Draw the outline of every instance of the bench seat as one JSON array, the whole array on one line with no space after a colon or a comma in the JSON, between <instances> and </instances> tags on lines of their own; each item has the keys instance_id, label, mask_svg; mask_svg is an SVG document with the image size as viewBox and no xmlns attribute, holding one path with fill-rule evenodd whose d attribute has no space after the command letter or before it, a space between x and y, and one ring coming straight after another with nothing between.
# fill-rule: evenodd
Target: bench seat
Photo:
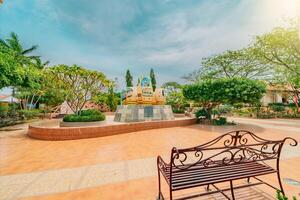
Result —
<instances>
[{"instance_id":1,"label":"bench seat","mask_svg":"<svg viewBox=\"0 0 300 200\"><path fill-rule=\"evenodd\" d=\"M256 176L259 176L277 172L278 171L269 166L254 161L252 162L248 162L228 165L209 167L204 169L202 165L196 165L184 170L177 169L173 169L172 174L172 182L171 186L173 191L194 187L221 182L240 179ZM168 182L170 182L169 168L168 167L164 174L164 175Z\"/></svg>"}]
</instances>

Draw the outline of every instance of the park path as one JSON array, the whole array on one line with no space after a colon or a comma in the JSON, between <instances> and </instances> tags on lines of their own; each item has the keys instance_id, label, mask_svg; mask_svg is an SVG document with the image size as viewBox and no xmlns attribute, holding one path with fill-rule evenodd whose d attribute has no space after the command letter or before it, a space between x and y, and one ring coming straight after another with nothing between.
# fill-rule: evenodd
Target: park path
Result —
<instances>
[{"instance_id":1,"label":"park path","mask_svg":"<svg viewBox=\"0 0 300 200\"><path fill-rule=\"evenodd\" d=\"M68 141L42 141L29 138L25 135L26 127L19 125L20 129L6 132L0 139L0 199L100 199L137 199L154 199L157 191L156 164L156 155L162 155L164 159L169 160L170 149L174 146L181 147L189 147L203 143L227 131L239 129L244 129L252 131L263 137L271 139L282 138L288 136L293 137L300 141L300 120L263 120L240 118L230 118L236 122L237 126L215 126L199 125L143 131L107 137ZM294 148L287 146L283 149L282 166L282 174L284 181L284 187L288 190L288 194L297 194L300 190L299 184L300 178L300 172L298 167L300 163L300 145ZM256 187L240 193L242 195L246 193L252 199L271 199L274 191L263 188ZM266 177L271 182L275 182L274 177ZM219 199L220 197L211 196L211 199Z\"/></svg>"}]
</instances>

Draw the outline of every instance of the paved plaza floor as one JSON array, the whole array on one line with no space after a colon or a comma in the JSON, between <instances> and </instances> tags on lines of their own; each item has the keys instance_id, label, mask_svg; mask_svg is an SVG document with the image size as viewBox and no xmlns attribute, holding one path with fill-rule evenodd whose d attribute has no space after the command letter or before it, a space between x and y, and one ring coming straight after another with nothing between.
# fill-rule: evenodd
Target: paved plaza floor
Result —
<instances>
[{"instance_id":1,"label":"paved plaza floor","mask_svg":"<svg viewBox=\"0 0 300 200\"><path fill-rule=\"evenodd\" d=\"M271 139L281 139L289 135L300 142L300 120L264 120L240 118L231 118L238 124L234 126L219 126L197 125L182 127L149 130L99 138L65 141L42 141L32 139L26 136L26 125L20 125L0 130L0 199L43 199L72 199L129 200L135 199L140 200L154 200L157 195L157 183L156 156L161 155L168 162L170 155L170 151L173 146L181 148L194 146L208 141L228 131L239 129L249 130L264 138ZM293 147L286 145L283 150L281 164L281 173L285 190L288 196L297 196L300 200L300 145ZM258 186L236 190L236 199L274 199L275 191L265 186ZM277 186L276 175L266 175L265 180ZM217 194L210 196L202 197L197 199L225 199ZM166 197L168 193L167 186L163 183L163 190ZM200 193L204 188L196 188ZM242 184L238 180L235 184ZM193 193L198 191L187 191ZM181 196L182 192L176 195Z\"/></svg>"}]
</instances>

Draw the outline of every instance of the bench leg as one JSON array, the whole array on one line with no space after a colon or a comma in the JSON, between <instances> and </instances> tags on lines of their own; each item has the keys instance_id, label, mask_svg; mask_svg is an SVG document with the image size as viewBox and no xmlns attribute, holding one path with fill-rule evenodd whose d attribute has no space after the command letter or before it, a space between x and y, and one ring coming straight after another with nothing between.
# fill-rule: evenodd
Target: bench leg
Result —
<instances>
[{"instance_id":1,"label":"bench leg","mask_svg":"<svg viewBox=\"0 0 300 200\"><path fill-rule=\"evenodd\" d=\"M250 183L250 177L248 177L247 180L248 183Z\"/></svg>"},{"instance_id":2,"label":"bench leg","mask_svg":"<svg viewBox=\"0 0 300 200\"><path fill-rule=\"evenodd\" d=\"M205 189L207 190L205 191L210 191L209 184L208 184Z\"/></svg>"},{"instance_id":3,"label":"bench leg","mask_svg":"<svg viewBox=\"0 0 300 200\"><path fill-rule=\"evenodd\" d=\"M233 184L231 180L230 182L230 186L232 198L232 200L235 200L233 188Z\"/></svg>"},{"instance_id":4,"label":"bench leg","mask_svg":"<svg viewBox=\"0 0 300 200\"><path fill-rule=\"evenodd\" d=\"M170 187L170 200L174 199L172 197L172 191Z\"/></svg>"},{"instance_id":5,"label":"bench leg","mask_svg":"<svg viewBox=\"0 0 300 200\"><path fill-rule=\"evenodd\" d=\"M161 185L160 172L158 168L158 186L159 184L158 191L159 189L158 194L157 200L162 200L163 198L162 199L161 189Z\"/></svg>"},{"instance_id":6,"label":"bench leg","mask_svg":"<svg viewBox=\"0 0 300 200\"><path fill-rule=\"evenodd\" d=\"M285 195L281 181L280 175L278 170L277 175L279 184L282 194Z\"/></svg>"}]
</instances>

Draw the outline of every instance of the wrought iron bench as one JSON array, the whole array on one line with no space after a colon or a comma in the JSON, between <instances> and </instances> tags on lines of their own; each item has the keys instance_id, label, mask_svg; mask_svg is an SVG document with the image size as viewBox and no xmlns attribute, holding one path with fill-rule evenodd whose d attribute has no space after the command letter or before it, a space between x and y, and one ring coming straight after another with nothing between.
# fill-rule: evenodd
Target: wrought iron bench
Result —
<instances>
[{"instance_id":1,"label":"wrought iron bench","mask_svg":"<svg viewBox=\"0 0 300 200\"><path fill-rule=\"evenodd\" d=\"M161 189L161 175L164 177L169 187L170 199L172 200L173 192L180 190L202 186L206 186L206 192L178 199L186 199L221 192L227 199L231 199L224 192L231 190L231 196L234 200L234 189L252 186L261 184L265 184L284 193L280 177L279 164L282 147L287 140L291 140L290 146L296 146L297 142L294 138L287 137L282 140L267 140L259 137L253 133L243 130L229 132L207 143L195 147L182 149L173 148L171 154L170 163L166 163L160 156L157 157L158 179L159 187L158 200L164 199ZM257 177L263 175L277 173L280 190ZM237 186L233 188L233 180L247 179L247 184ZM229 182L231 187L222 190L217 187L215 183ZM276 167L272 167L266 162L276 161ZM256 179L255 183L250 183L250 178ZM209 190L211 185L216 190Z\"/></svg>"}]
</instances>

